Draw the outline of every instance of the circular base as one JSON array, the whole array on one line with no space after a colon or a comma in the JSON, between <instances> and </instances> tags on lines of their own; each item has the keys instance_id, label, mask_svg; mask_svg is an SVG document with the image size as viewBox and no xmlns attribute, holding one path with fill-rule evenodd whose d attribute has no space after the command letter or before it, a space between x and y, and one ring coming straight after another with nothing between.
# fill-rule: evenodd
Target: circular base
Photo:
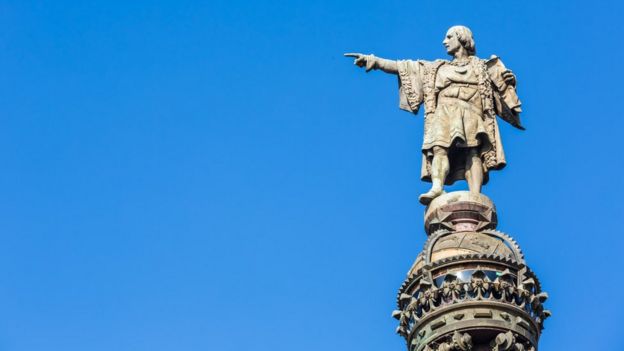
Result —
<instances>
[{"instance_id":1,"label":"circular base","mask_svg":"<svg viewBox=\"0 0 624 351\"><path fill-rule=\"evenodd\" d=\"M468 231L477 231L485 229L495 229L497 224L497 218L495 205L487 196L466 191L458 191L443 194L435 198L428 206L425 213L425 230L429 236L434 232L441 229L446 229L459 232Z\"/></svg>"},{"instance_id":2,"label":"circular base","mask_svg":"<svg viewBox=\"0 0 624 351\"><path fill-rule=\"evenodd\" d=\"M471 303L460 303L441 308L419 321L417 326L413 329L407 337L410 351L425 351L430 344L443 344L445 339L451 339L453 334L458 332L470 334L471 343L477 344L482 343L489 344L494 342L498 334L507 333L512 334L514 339L522 343L526 350L538 344L539 334L539 327L533 322L528 314L522 309L510 306L506 304L486 301L479 301ZM458 350L469 350L470 346L466 348Z\"/></svg>"}]
</instances>

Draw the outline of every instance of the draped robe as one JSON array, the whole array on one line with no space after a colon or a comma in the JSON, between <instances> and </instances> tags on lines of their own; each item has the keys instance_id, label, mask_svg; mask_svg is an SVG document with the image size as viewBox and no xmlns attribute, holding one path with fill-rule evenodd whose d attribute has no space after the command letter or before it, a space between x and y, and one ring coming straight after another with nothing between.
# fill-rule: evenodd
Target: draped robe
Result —
<instances>
[{"instance_id":1,"label":"draped robe","mask_svg":"<svg viewBox=\"0 0 624 351\"><path fill-rule=\"evenodd\" d=\"M501 61L494 57L488 62L471 55L469 63L456 71L461 74L466 73L466 83L460 82L448 65L440 73L440 68L451 63L445 60L427 61L397 60L399 85L400 108L416 114L424 103L425 117L421 178L426 181L431 181L431 164L433 156L433 145L447 148L450 165L450 170L445 182L450 185L459 180L465 179L466 160L468 147L476 147L482 162L485 185L489 178L489 171L502 169L506 164L496 114L522 130L519 120L520 103L515 92L515 87L507 85L501 75L505 69ZM478 95L467 101L449 99L445 94L445 89L456 83L468 85L472 91L476 90Z\"/></svg>"}]
</instances>

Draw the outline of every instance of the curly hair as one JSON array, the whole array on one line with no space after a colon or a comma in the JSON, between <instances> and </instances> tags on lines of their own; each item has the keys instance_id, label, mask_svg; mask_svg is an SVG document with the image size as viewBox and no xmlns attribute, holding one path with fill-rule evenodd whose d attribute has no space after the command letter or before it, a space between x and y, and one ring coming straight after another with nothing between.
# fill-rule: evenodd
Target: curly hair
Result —
<instances>
[{"instance_id":1,"label":"curly hair","mask_svg":"<svg viewBox=\"0 0 624 351\"><path fill-rule=\"evenodd\" d=\"M467 27L459 25L455 25L448 30L454 32L458 39L460 43L466 50L469 55L476 55L476 47L472 31Z\"/></svg>"}]
</instances>

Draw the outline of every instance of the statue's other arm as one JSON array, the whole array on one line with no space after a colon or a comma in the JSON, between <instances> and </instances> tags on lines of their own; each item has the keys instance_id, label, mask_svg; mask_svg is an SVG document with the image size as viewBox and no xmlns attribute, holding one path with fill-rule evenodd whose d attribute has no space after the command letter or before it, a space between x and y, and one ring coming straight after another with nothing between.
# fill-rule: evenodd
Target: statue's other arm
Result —
<instances>
[{"instance_id":1,"label":"statue's other arm","mask_svg":"<svg viewBox=\"0 0 624 351\"><path fill-rule=\"evenodd\" d=\"M372 54L368 55L357 53L347 53L343 56L355 58L354 64L360 67L366 67L366 72L375 69L379 69L387 73L392 74L398 74L398 67L396 61L377 57Z\"/></svg>"},{"instance_id":2,"label":"statue's other arm","mask_svg":"<svg viewBox=\"0 0 624 351\"><path fill-rule=\"evenodd\" d=\"M496 113L504 120L511 124L515 127L524 130L520 122L521 104L516 92L516 76L508 69L507 69L499 58L493 55L486 63L489 75L495 89L494 100Z\"/></svg>"}]
</instances>

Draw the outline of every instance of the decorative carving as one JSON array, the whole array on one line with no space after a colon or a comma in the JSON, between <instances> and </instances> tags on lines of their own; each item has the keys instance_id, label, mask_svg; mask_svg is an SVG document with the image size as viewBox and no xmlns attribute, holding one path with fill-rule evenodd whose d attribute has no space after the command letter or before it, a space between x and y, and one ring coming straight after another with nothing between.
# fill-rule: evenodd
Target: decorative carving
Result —
<instances>
[{"instance_id":1,"label":"decorative carving","mask_svg":"<svg viewBox=\"0 0 624 351\"><path fill-rule=\"evenodd\" d=\"M472 276L471 281L469 287L469 293L475 296L476 299L481 299L488 296L490 292L490 287L489 280L482 271L476 271Z\"/></svg>"},{"instance_id":2,"label":"decorative carving","mask_svg":"<svg viewBox=\"0 0 624 351\"><path fill-rule=\"evenodd\" d=\"M497 335L495 339L491 342L492 351L505 351L512 350L512 348L515 344L515 338L512 332L508 331L507 333L501 333Z\"/></svg>"},{"instance_id":3,"label":"decorative carving","mask_svg":"<svg viewBox=\"0 0 624 351\"><path fill-rule=\"evenodd\" d=\"M491 350L494 351L535 351L535 347L529 343L525 342L521 342L511 331L504 333L499 333L495 338L490 344Z\"/></svg>"},{"instance_id":4,"label":"decorative carving","mask_svg":"<svg viewBox=\"0 0 624 351\"><path fill-rule=\"evenodd\" d=\"M490 249L490 245L486 242L480 239L475 237L470 240L470 243L473 245L478 246L484 249L484 250L488 250Z\"/></svg>"},{"instance_id":5,"label":"decorative carving","mask_svg":"<svg viewBox=\"0 0 624 351\"><path fill-rule=\"evenodd\" d=\"M514 297L514 293L516 293L516 289L514 285L514 278L509 271L510 270L505 270L493 283L493 292L496 297L507 302L511 302Z\"/></svg>"},{"instance_id":6,"label":"decorative carving","mask_svg":"<svg viewBox=\"0 0 624 351\"><path fill-rule=\"evenodd\" d=\"M506 234L496 230L485 230L478 232L459 233L446 230L439 230L432 234L425 243L423 250L424 254L423 259L423 265L432 264L434 260L434 253L447 249L453 248L449 245L452 242L448 240L445 246L440 245L440 240L449 236L456 236L462 239L457 241L456 252L466 254L477 254L494 255L512 259L520 264L524 264L524 257L520 248L513 238ZM470 241L474 239L487 243L491 246L497 246L492 250L484 250L482 246L470 245ZM442 257L458 256L450 252L449 256L443 254ZM438 254L437 260L441 259Z\"/></svg>"},{"instance_id":7,"label":"decorative carving","mask_svg":"<svg viewBox=\"0 0 624 351\"><path fill-rule=\"evenodd\" d=\"M455 275L450 274L445 277L444 282L442 286L442 295L444 299L444 302L448 303L460 300L464 298L464 290L462 284Z\"/></svg>"},{"instance_id":8,"label":"decorative carving","mask_svg":"<svg viewBox=\"0 0 624 351\"><path fill-rule=\"evenodd\" d=\"M410 324L414 325L426 315L440 308L460 303L483 300L501 302L523 310L541 327L544 320L550 316L550 311L544 309L543 304L549 296L545 293L535 293L529 287L532 281L528 279L521 289L516 286L513 274L507 270L503 272L492 282L482 270L472 272L469 282L463 282L456 277L460 272L451 273L446 275L440 287L436 287L430 282L421 279L416 286L414 295L403 293L400 298L400 302L404 308L393 312L393 316L399 320L398 334L406 336L411 330Z\"/></svg>"},{"instance_id":9,"label":"decorative carving","mask_svg":"<svg viewBox=\"0 0 624 351\"><path fill-rule=\"evenodd\" d=\"M466 191L457 191L443 194L433 200L427 208L425 215L425 230L429 234L441 229L463 232L468 231L481 231L487 229L496 229L497 223L497 216L496 209L492 201L486 196L482 194L476 194Z\"/></svg>"},{"instance_id":10,"label":"decorative carving","mask_svg":"<svg viewBox=\"0 0 624 351\"><path fill-rule=\"evenodd\" d=\"M419 294L417 298L419 307L428 312L436 307L436 305L439 305L439 292L436 288L431 286L428 282L428 284L420 283L423 287Z\"/></svg>"},{"instance_id":11,"label":"decorative carving","mask_svg":"<svg viewBox=\"0 0 624 351\"><path fill-rule=\"evenodd\" d=\"M460 333L455 331L449 341L445 342L439 344L436 351L452 351L456 350L467 351L472 350L473 345L472 338L469 333Z\"/></svg>"}]
</instances>

